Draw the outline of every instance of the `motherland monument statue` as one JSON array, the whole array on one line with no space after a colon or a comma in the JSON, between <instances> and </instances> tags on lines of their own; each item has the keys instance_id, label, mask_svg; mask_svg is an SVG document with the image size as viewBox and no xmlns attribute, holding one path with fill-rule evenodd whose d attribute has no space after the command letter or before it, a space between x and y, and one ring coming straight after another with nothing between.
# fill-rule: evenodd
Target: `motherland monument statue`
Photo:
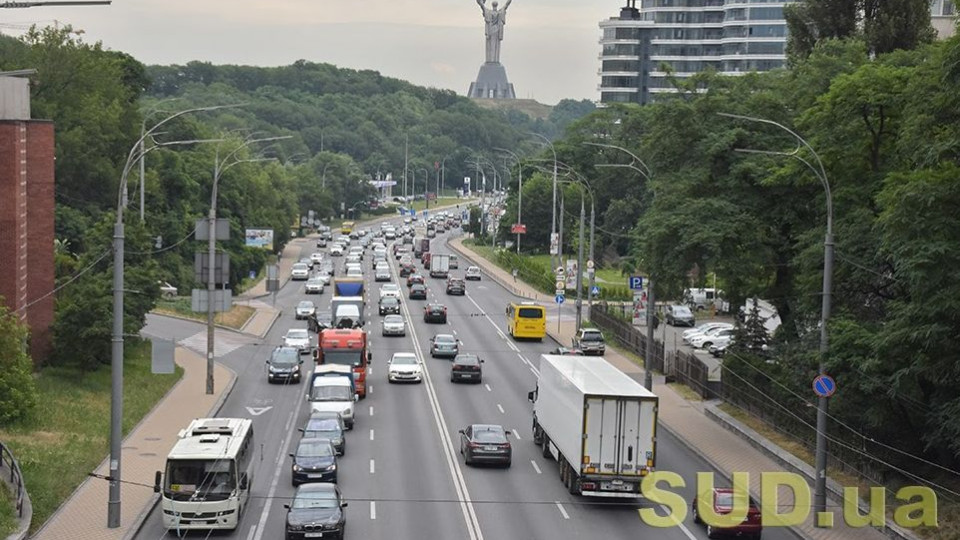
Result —
<instances>
[{"instance_id":1,"label":"motherland monument statue","mask_svg":"<svg viewBox=\"0 0 960 540\"><path fill-rule=\"evenodd\" d=\"M485 62L481 67L476 81L472 83L468 92L468 97L495 99L515 99L516 97L512 84L508 81L505 69L500 62L500 52L506 21L506 12L513 0L507 0L502 8L498 8L499 3L494 0L488 8L486 4L487 0L476 0L482 11L485 24Z\"/></svg>"}]
</instances>

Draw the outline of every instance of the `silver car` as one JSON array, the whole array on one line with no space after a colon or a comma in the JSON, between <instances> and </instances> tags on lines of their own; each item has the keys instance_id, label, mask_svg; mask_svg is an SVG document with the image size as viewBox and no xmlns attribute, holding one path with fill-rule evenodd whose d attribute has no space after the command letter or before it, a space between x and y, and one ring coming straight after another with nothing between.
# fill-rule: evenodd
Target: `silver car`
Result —
<instances>
[{"instance_id":1,"label":"silver car","mask_svg":"<svg viewBox=\"0 0 960 540\"><path fill-rule=\"evenodd\" d=\"M292 328L288 330L284 337L284 347L297 348L301 354L311 352L311 347L309 334L307 329Z\"/></svg>"},{"instance_id":2,"label":"silver car","mask_svg":"<svg viewBox=\"0 0 960 540\"><path fill-rule=\"evenodd\" d=\"M322 294L324 290L324 286L326 281L323 277L317 276L309 278L305 286L305 292L308 294Z\"/></svg>"},{"instance_id":3,"label":"silver car","mask_svg":"<svg viewBox=\"0 0 960 540\"><path fill-rule=\"evenodd\" d=\"M297 320L305 319L311 316L315 315L316 309L315 304L311 301L305 300L298 303L295 314Z\"/></svg>"},{"instance_id":4,"label":"silver car","mask_svg":"<svg viewBox=\"0 0 960 540\"><path fill-rule=\"evenodd\" d=\"M294 280L308 280L310 273L310 267L308 264L302 263L296 263L292 266L291 273L291 278Z\"/></svg>"},{"instance_id":5,"label":"silver car","mask_svg":"<svg viewBox=\"0 0 960 540\"><path fill-rule=\"evenodd\" d=\"M382 324L382 336L406 336L405 327L405 323L403 317L400 315L392 314L384 317Z\"/></svg>"}]
</instances>

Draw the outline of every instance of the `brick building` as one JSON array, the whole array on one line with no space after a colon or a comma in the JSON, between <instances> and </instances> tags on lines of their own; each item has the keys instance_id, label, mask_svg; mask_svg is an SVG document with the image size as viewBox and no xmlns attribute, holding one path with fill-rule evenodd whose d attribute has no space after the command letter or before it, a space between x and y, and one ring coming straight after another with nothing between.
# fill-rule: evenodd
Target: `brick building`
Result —
<instances>
[{"instance_id":1,"label":"brick building","mask_svg":"<svg viewBox=\"0 0 960 540\"><path fill-rule=\"evenodd\" d=\"M0 296L5 305L25 322L30 330L29 351L35 364L44 363L52 348L51 328L54 318L54 297L51 293L55 285L54 266L54 166L55 161L54 126L51 121L34 120L30 118L28 79L0 73Z\"/></svg>"}]
</instances>

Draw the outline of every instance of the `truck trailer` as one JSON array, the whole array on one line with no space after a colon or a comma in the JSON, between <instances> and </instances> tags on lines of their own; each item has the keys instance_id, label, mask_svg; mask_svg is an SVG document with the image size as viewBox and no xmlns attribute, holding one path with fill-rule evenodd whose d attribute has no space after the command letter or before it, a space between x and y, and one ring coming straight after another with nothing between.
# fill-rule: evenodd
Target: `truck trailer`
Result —
<instances>
[{"instance_id":1,"label":"truck trailer","mask_svg":"<svg viewBox=\"0 0 960 540\"><path fill-rule=\"evenodd\" d=\"M541 355L538 387L527 395L533 405L533 439L542 449L543 457L557 460L560 470L560 478L571 494L598 497L636 498L641 496L641 480L655 468L658 397L602 358L567 355Z\"/></svg>"},{"instance_id":2,"label":"truck trailer","mask_svg":"<svg viewBox=\"0 0 960 540\"><path fill-rule=\"evenodd\" d=\"M441 278L445 279L449 276L450 256L445 254L432 254L430 261L430 276L436 278Z\"/></svg>"}]
</instances>

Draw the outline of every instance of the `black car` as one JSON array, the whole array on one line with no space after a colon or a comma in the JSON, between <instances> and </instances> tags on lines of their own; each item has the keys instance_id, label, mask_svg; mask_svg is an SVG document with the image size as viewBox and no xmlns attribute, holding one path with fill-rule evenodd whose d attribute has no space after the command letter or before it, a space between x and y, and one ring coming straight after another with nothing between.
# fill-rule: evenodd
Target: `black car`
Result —
<instances>
[{"instance_id":1,"label":"black car","mask_svg":"<svg viewBox=\"0 0 960 540\"><path fill-rule=\"evenodd\" d=\"M415 269L414 264L408 263L406 264L401 264L399 273L400 277L408 277L414 273L415 273Z\"/></svg>"},{"instance_id":2,"label":"black car","mask_svg":"<svg viewBox=\"0 0 960 540\"><path fill-rule=\"evenodd\" d=\"M379 304L379 315L396 314L400 314L400 301L396 297L390 296L385 296L380 299Z\"/></svg>"},{"instance_id":3,"label":"black car","mask_svg":"<svg viewBox=\"0 0 960 540\"><path fill-rule=\"evenodd\" d=\"M312 316L308 317L308 329L312 332L317 333L321 330L331 328L333 327L333 316L332 311L326 310L322 311L318 311Z\"/></svg>"},{"instance_id":4,"label":"black car","mask_svg":"<svg viewBox=\"0 0 960 540\"><path fill-rule=\"evenodd\" d=\"M424 312L423 319L425 323L434 323L447 324L447 308L441 304L429 304L425 307Z\"/></svg>"},{"instance_id":5,"label":"black car","mask_svg":"<svg viewBox=\"0 0 960 540\"><path fill-rule=\"evenodd\" d=\"M328 439L333 445L337 455L344 455L345 451L345 436L346 426L339 412L328 411L318 411L311 414L305 427L299 429L304 438Z\"/></svg>"},{"instance_id":6,"label":"black car","mask_svg":"<svg viewBox=\"0 0 960 540\"><path fill-rule=\"evenodd\" d=\"M270 356L266 361L267 368L268 382L272 383L276 381L299 383L301 378L301 365L303 362L298 349L293 347L277 347L272 351Z\"/></svg>"},{"instance_id":7,"label":"black car","mask_svg":"<svg viewBox=\"0 0 960 540\"><path fill-rule=\"evenodd\" d=\"M292 485L297 486L301 484L315 482L324 482L337 483L337 453L329 439L317 438L302 438L299 443L296 452L288 454L292 458Z\"/></svg>"},{"instance_id":8,"label":"black car","mask_svg":"<svg viewBox=\"0 0 960 540\"><path fill-rule=\"evenodd\" d=\"M464 280L452 278L448 279L446 287L446 294L451 295L465 295L465 284Z\"/></svg>"},{"instance_id":9,"label":"black car","mask_svg":"<svg viewBox=\"0 0 960 540\"><path fill-rule=\"evenodd\" d=\"M409 295L409 299L427 300L427 291L426 286L421 283L414 283L410 288Z\"/></svg>"},{"instance_id":10,"label":"black car","mask_svg":"<svg viewBox=\"0 0 960 540\"><path fill-rule=\"evenodd\" d=\"M472 381L478 383L482 382L482 368L481 364L485 362L476 355L468 354L460 354L455 357L452 363L451 372L451 382Z\"/></svg>"},{"instance_id":11,"label":"black car","mask_svg":"<svg viewBox=\"0 0 960 540\"><path fill-rule=\"evenodd\" d=\"M507 439L507 431L501 426L497 425L475 424L460 430L460 452L464 457L466 465L472 465L478 463L498 463L510 468L512 457L512 448L510 443Z\"/></svg>"},{"instance_id":12,"label":"black car","mask_svg":"<svg viewBox=\"0 0 960 540\"><path fill-rule=\"evenodd\" d=\"M283 505L288 511L286 519L286 540L297 540L309 538L331 538L339 540L343 540L346 521L343 509L349 504L344 501L337 485L332 483L309 483L298 486L291 504Z\"/></svg>"}]
</instances>

